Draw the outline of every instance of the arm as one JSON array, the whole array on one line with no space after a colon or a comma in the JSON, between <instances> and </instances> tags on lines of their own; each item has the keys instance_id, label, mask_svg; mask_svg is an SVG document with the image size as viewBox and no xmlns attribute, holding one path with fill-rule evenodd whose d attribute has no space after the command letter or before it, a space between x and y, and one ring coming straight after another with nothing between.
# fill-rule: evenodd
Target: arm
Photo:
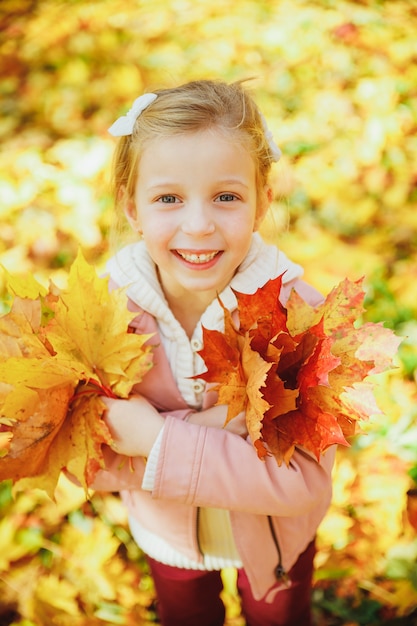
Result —
<instances>
[{"instance_id":1,"label":"arm","mask_svg":"<svg viewBox=\"0 0 417 626\"><path fill-rule=\"evenodd\" d=\"M144 397L138 395L126 400L102 398L108 408L106 419L114 441L111 447L105 446L103 452L105 469L98 472L92 488L103 491L118 491L124 489L136 489L141 486L145 471L145 460L149 455L165 423L165 414L196 424L210 426L214 428L223 428L227 412L227 406L215 406L201 412L195 412L191 410L182 410L161 414ZM226 427L229 431L243 437L247 436L246 422L244 412L231 421Z\"/></svg>"},{"instance_id":2,"label":"arm","mask_svg":"<svg viewBox=\"0 0 417 626\"><path fill-rule=\"evenodd\" d=\"M107 405L106 421L114 440L111 447L115 452L127 456L136 457L140 456L148 457L151 450L165 423L163 415L158 412L147 399L136 394L128 400L103 398L103 402ZM187 421L199 425L216 428L223 428L228 408L224 405L218 405L200 412L189 411ZM229 422L225 428L230 432L246 437L248 433L246 428L245 413L241 414Z\"/></svg>"},{"instance_id":3,"label":"arm","mask_svg":"<svg viewBox=\"0 0 417 626\"><path fill-rule=\"evenodd\" d=\"M224 429L210 428L187 423L168 417L164 428L152 494L156 498L168 499L195 506L209 506L269 515L293 516L306 514L317 506L320 502L329 500L331 492L331 474L335 452L335 445L323 455L319 463L306 452L296 448L289 467L284 464L279 467L274 457L267 457L265 461L260 460L251 442L235 435ZM178 449L182 451L178 464Z\"/></svg>"},{"instance_id":4,"label":"arm","mask_svg":"<svg viewBox=\"0 0 417 626\"><path fill-rule=\"evenodd\" d=\"M152 496L194 506L207 506L240 510L259 514L282 515L288 516L304 514L316 506L320 501L328 499L331 491L331 473L334 457L334 449L330 449L322 458L320 463L302 450L296 450L290 465L278 467L276 460L272 456L261 462L251 442L245 439L244 419L240 416L232 420L228 426L241 431L237 433L222 427L227 410L225 406L213 407L202 412L188 414L188 421L169 415L165 419L144 398L136 397L129 400L107 400L109 411L106 419L115 438L115 446L118 452L135 456L148 456L163 427L154 473ZM136 470L139 459L135 458L129 473L122 471L123 488L136 489L141 485L144 468L143 464Z\"/></svg>"}]
</instances>

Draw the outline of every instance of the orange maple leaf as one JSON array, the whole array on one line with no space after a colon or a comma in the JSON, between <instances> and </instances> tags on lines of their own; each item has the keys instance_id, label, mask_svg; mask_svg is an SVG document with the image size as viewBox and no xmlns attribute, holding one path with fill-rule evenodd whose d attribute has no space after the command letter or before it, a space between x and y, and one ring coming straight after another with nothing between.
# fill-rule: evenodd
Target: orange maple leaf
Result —
<instances>
[{"instance_id":1,"label":"orange maple leaf","mask_svg":"<svg viewBox=\"0 0 417 626\"><path fill-rule=\"evenodd\" d=\"M252 349L250 340L246 332L241 354L242 360L242 365L246 386L245 390L247 399L246 416L246 421L248 432L253 442L261 439L261 431L263 415L272 407L265 398L263 394L269 370L273 365L263 360L260 354Z\"/></svg>"},{"instance_id":2,"label":"orange maple leaf","mask_svg":"<svg viewBox=\"0 0 417 626\"><path fill-rule=\"evenodd\" d=\"M218 404L224 404L228 406L228 411L226 423L243 411L247 409L248 399L246 392L246 380L241 357L241 349L242 337L234 325L229 311L223 307L224 311L225 327L224 333L216 330L209 330L203 327L203 336L204 352L199 352L205 360L207 371L197 376L209 383L216 383L211 389L218 392Z\"/></svg>"},{"instance_id":3,"label":"orange maple leaf","mask_svg":"<svg viewBox=\"0 0 417 626\"><path fill-rule=\"evenodd\" d=\"M15 418L9 420L10 426L9 434L10 438L10 443L7 456L0 459L0 480L11 479L17 481L22 478L36 476L43 473L44 464L49 455L51 447L57 434L65 421L69 403L73 394L74 384L69 383L59 386L34 390L32 400L25 407L22 401L21 406L24 410L24 417L18 413L14 413ZM10 415L8 407L6 403L2 410ZM56 485L57 475L52 478ZM11 393L10 396L14 396L18 393ZM16 392L20 391L17 386Z\"/></svg>"},{"instance_id":4,"label":"orange maple leaf","mask_svg":"<svg viewBox=\"0 0 417 626\"><path fill-rule=\"evenodd\" d=\"M4 424L0 423L0 458L8 453L10 449L10 445L13 434L7 429L7 426L11 425L9 422L8 424L4 423Z\"/></svg>"}]
</instances>

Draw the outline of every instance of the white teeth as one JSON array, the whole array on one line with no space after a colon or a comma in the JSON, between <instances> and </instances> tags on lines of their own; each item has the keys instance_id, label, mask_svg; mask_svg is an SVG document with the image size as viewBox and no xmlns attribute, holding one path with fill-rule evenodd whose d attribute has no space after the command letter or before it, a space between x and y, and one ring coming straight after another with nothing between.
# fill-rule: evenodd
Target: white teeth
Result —
<instances>
[{"instance_id":1,"label":"white teeth","mask_svg":"<svg viewBox=\"0 0 417 626\"><path fill-rule=\"evenodd\" d=\"M202 264L210 261L216 256L217 252L207 253L195 254L197 253L190 253L190 254L183 252L179 252L181 257L188 262L194 263L198 263Z\"/></svg>"}]
</instances>

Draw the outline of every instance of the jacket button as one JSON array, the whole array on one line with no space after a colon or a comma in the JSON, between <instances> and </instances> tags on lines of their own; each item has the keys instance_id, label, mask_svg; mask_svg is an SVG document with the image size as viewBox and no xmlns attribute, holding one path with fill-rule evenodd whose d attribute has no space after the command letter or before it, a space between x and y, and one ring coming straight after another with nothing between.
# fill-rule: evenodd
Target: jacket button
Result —
<instances>
[{"instance_id":1,"label":"jacket button","mask_svg":"<svg viewBox=\"0 0 417 626\"><path fill-rule=\"evenodd\" d=\"M198 381L195 381L193 385L194 392L197 394L202 392L204 390L204 386L202 382Z\"/></svg>"},{"instance_id":2,"label":"jacket button","mask_svg":"<svg viewBox=\"0 0 417 626\"><path fill-rule=\"evenodd\" d=\"M191 340L191 346L192 350L196 352L202 349L202 342L198 339L195 338Z\"/></svg>"}]
</instances>

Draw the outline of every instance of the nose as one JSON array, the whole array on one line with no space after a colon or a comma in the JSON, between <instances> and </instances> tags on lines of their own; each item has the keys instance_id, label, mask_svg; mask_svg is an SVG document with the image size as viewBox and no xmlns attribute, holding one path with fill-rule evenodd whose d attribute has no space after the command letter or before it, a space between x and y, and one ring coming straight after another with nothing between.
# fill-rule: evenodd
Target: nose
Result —
<instances>
[{"instance_id":1,"label":"nose","mask_svg":"<svg viewBox=\"0 0 417 626\"><path fill-rule=\"evenodd\" d=\"M212 214L211 208L206 204L200 200L195 200L188 203L187 210L184 214L184 217L182 227L183 232L189 235L198 236L204 236L213 233L215 229L215 225Z\"/></svg>"}]
</instances>

